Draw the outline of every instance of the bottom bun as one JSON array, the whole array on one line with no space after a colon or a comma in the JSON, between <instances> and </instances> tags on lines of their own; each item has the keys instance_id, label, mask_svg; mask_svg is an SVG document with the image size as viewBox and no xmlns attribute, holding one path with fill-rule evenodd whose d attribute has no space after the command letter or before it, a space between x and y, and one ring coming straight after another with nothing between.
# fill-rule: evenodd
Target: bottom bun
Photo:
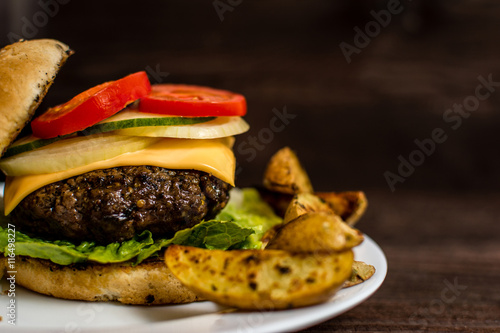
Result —
<instances>
[{"instance_id":1,"label":"bottom bun","mask_svg":"<svg viewBox=\"0 0 500 333\"><path fill-rule=\"evenodd\" d=\"M16 257L16 283L30 290L57 298L88 301L116 301L126 304L146 305L179 304L203 300L190 290L183 286L179 280L172 274L162 258L149 259L134 267L129 263L105 264L75 264L67 266L62 266L47 260L24 257Z\"/></svg>"}]
</instances>

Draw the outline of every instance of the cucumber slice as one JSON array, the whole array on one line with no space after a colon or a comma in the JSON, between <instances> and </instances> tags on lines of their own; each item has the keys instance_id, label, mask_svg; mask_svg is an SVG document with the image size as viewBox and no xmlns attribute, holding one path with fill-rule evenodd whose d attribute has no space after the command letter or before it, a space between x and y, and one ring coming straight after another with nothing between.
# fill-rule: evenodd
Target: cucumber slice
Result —
<instances>
[{"instance_id":1,"label":"cucumber slice","mask_svg":"<svg viewBox=\"0 0 500 333\"><path fill-rule=\"evenodd\" d=\"M31 174L40 174L58 172L103 160L109 159L124 153L140 150L161 140L157 138L123 136L110 133L101 133L96 135L75 137L68 138L37 149L6 158L0 159L0 169L8 176L19 176Z\"/></svg>"},{"instance_id":2,"label":"cucumber slice","mask_svg":"<svg viewBox=\"0 0 500 333\"><path fill-rule=\"evenodd\" d=\"M65 138L76 135L74 134L69 135L61 136L49 139L41 139L31 135L22 138L14 142L4 153L3 158L11 157L12 156L25 152L40 148Z\"/></svg>"},{"instance_id":3,"label":"cucumber slice","mask_svg":"<svg viewBox=\"0 0 500 333\"><path fill-rule=\"evenodd\" d=\"M80 132L85 135L100 133L124 129L148 126L146 127L167 126L183 126L208 122L215 119L215 117L190 117L168 116L164 116L156 114L150 114L139 112L132 110L124 110L116 115L108 118Z\"/></svg>"},{"instance_id":4,"label":"cucumber slice","mask_svg":"<svg viewBox=\"0 0 500 333\"><path fill-rule=\"evenodd\" d=\"M211 139L231 136L243 133L249 130L249 126L243 118L233 116L231 117L218 117L215 119L210 121L189 126L168 126L146 127L140 127L118 130L115 133L122 135L153 137L170 137L177 138L200 139Z\"/></svg>"},{"instance_id":5,"label":"cucumber slice","mask_svg":"<svg viewBox=\"0 0 500 333\"><path fill-rule=\"evenodd\" d=\"M167 116L153 114L149 114L127 109L117 114L102 121L82 131L59 137L48 139L42 139L32 136L28 136L18 140L11 145L6 151L2 158L7 158L22 153L34 150L48 145L60 140L75 136L90 135L141 126L146 126L150 127L159 126L182 126L202 123L212 121L216 117L189 117Z\"/></svg>"}]
</instances>

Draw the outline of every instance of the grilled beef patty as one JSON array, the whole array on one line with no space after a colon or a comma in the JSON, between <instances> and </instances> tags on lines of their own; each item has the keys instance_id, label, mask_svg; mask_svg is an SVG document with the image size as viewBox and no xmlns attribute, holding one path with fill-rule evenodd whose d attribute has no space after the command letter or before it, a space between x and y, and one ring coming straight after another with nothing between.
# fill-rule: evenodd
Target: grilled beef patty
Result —
<instances>
[{"instance_id":1,"label":"grilled beef patty","mask_svg":"<svg viewBox=\"0 0 500 333\"><path fill-rule=\"evenodd\" d=\"M13 221L19 230L49 239L55 239L75 241L94 241L100 244L106 244L117 241L124 241L145 230L150 230L154 236L169 237L179 230L191 227L205 219L213 218L226 204L229 198L230 185L215 177L199 171L173 170L150 166L131 166L98 170L47 185L30 194L19 204L11 214Z\"/></svg>"}]
</instances>

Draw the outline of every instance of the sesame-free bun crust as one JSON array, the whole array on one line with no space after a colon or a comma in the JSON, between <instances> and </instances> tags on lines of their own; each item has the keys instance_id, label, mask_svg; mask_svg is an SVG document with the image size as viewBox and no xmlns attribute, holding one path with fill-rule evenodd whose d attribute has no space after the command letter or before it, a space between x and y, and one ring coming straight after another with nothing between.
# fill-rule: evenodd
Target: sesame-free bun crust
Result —
<instances>
[{"instance_id":1,"label":"sesame-free bun crust","mask_svg":"<svg viewBox=\"0 0 500 333\"><path fill-rule=\"evenodd\" d=\"M129 263L109 264L75 264L67 266L58 265L46 260L21 256L16 258L16 284L36 292L58 298L85 301L115 301L127 304L145 305L178 304L203 300L185 287L175 278L166 265L163 258L154 258L146 260L137 266L133 266Z\"/></svg>"},{"instance_id":2,"label":"sesame-free bun crust","mask_svg":"<svg viewBox=\"0 0 500 333\"><path fill-rule=\"evenodd\" d=\"M56 40L48 39L39 39L35 40L23 40L7 46L0 50L0 156L4 154L5 149L11 144L22 129L30 120L47 92L60 68L72 53L68 46Z\"/></svg>"}]
</instances>

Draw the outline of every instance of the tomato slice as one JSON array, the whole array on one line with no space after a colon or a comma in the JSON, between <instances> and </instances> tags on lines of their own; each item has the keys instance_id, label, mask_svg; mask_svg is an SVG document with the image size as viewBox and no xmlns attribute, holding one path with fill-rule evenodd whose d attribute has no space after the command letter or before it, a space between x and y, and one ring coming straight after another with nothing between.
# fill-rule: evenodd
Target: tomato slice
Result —
<instances>
[{"instance_id":1,"label":"tomato slice","mask_svg":"<svg viewBox=\"0 0 500 333\"><path fill-rule=\"evenodd\" d=\"M149 113L183 116L200 116L204 117L221 116L242 116L246 114L247 109L245 97L239 94L228 91L193 85L171 84L157 84L152 86L150 94L140 99L139 106L139 111Z\"/></svg>"},{"instance_id":2,"label":"tomato slice","mask_svg":"<svg viewBox=\"0 0 500 333\"><path fill-rule=\"evenodd\" d=\"M150 92L151 88L146 72L142 71L127 76L121 79L104 83L89 89L79 94L66 103L50 108L44 113L31 122L32 131L34 136L44 139L47 139L80 131L99 122L113 115L132 102L146 95Z\"/></svg>"}]
</instances>

